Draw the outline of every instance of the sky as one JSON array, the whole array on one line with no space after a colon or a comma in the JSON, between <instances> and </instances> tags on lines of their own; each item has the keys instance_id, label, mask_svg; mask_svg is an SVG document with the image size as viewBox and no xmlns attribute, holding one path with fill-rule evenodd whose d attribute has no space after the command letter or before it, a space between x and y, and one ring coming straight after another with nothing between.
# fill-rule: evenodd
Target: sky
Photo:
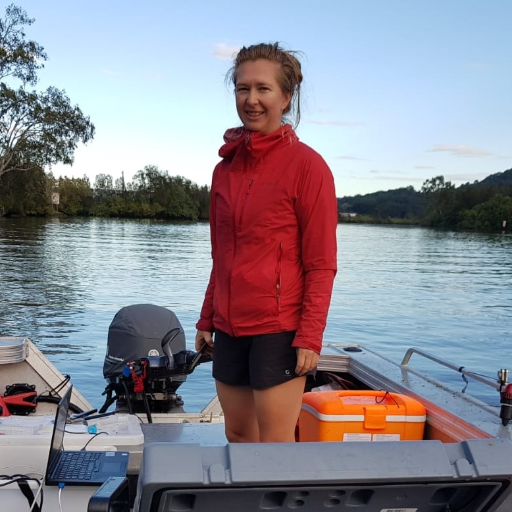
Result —
<instances>
[{"instance_id":1,"label":"sky","mask_svg":"<svg viewBox=\"0 0 512 512\"><path fill-rule=\"evenodd\" d=\"M39 74L38 91L53 85L65 91L73 105L77 104L97 128L93 142L77 147L73 166L56 165L51 169L55 176L89 177L92 184L99 173L129 181L148 164L175 176L182 176L201 186L209 185L225 129L239 125L232 88L225 80L234 53L242 46L263 42L279 42L287 49L299 51L304 74L302 116L297 132L300 139L321 154L331 168L339 197L412 186L418 191L425 180L441 175L457 186L512 168L512 0L264 0L241 2L221 0L72 0L14 0L36 22L25 29L26 37L41 44L49 57Z\"/></svg>"}]
</instances>

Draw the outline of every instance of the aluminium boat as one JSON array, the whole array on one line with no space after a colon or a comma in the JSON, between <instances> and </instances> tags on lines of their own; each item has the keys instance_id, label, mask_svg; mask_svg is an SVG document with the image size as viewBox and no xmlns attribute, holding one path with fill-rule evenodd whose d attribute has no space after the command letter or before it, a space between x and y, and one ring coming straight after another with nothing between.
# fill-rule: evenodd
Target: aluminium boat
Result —
<instances>
[{"instance_id":1,"label":"aluminium boat","mask_svg":"<svg viewBox=\"0 0 512 512\"><path fill-rule=\"evenodd\" d=\"M76 433L66 433L65 444L91 449L126 450L131 452L127 478L109 478L101 487L71 486L61 489L38 484L37 479L42 480L50 439L45 421L51 419L56 402L73 380L61 374L28 338L0 338L0 406L22 412L0 417L0 472L5 476L21 474L35 477L28 484L35 499L29 501L15 482L0 487L0 501L11 510L37 510L42 489L45 498L41 511L59 509L72 512L129 511L145 512L182 511L209 512L254 511L447 512L510 512L512 508L512 389L506 368L497 368L495 381L413 346L396 362L365 346L325 342L315 382L307 387L302 411L298 423L296 443L230 444L225 439L222 410L215 396L199 413L187 412L178 388L197 366L209 360L184 348L184 333L177 319L156 305L134 305L120 311L111 324L103 377L106 381L105 404L95 425L112 435L100 436L79 422L69 425ZM459 376L464 389L434 378L422 368L425 362L441 366L444 372ZM491 406L470 394L476 385L492 389L499 405ZM74 386L72 400L75 414L94 408ZM336 410L345 395L353 401L364 395L357 414ZM1 361L1 347L22 347L14 360ZM412 401L420 408L410 416L400 400ZM153 324L151 314L162 324L160 332L148 332ZM415 429L412 438L403 433L412 425ZM40 432L33 426L39 418Z\"/></svg>"}]
</instances>

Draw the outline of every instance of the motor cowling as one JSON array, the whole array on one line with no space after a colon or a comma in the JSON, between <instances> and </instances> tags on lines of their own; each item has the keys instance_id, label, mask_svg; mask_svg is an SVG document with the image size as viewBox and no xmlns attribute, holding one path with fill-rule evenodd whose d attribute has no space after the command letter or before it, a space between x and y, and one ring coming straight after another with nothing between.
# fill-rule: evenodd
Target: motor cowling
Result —
<instances>
[{"instance_id":1,"label":"motor cowling","mask_svg":"<svg viewBox=\"0 0 512 512\"><path fill-rule=\"evenodd\" d=\"M107 381L107 401L104 407L108 407L108 396L115 392L117 397L117 410L128 402L134 412L147 412L148 405L153 412L166 412L175 407L184 405L181 399L176 392L180 385L186 380L188 372L176 371L174 357L171 362L169 355L187 353L185 334L181 324L175 314L167 308L151 304L137 304L124 307L115 315L109 327L106 354L103 367L103 374ZM144 393L140 392L143 387Z\"/></svg>"}]
</instances>

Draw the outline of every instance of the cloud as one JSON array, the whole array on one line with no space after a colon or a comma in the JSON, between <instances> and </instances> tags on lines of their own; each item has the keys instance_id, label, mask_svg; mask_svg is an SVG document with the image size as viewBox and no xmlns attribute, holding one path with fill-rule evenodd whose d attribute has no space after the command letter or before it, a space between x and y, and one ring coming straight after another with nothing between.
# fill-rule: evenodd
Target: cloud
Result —
<instances>
[{"instance_id":1,"label":"cloud","mask_svg":"<svg viewBox=\"0 0 512 512\"><path fill-rule=\"evenodd\" d=\"M313 124L329 126L361 126L362 124L363 123L355 122L334 121L326 120L309 120L308 123Z\"/></svg>"},{"instance_id":2,"label":"cloud","mask_svg":"<svg viewBox=\"0 0 512 512\"><path fill-rule=\"evenodd\" d=\"M430 152L450 152L453 156L462 157L468 157L473 158L486 157L491 155L491 153L480 149L466 146L452 145L436 144L433 149L427 151Z\"/></svg>"},{"instance_id":3,"label":"cloud","mask_svg":"<svg viewBox=\"0 0 512 512\"><path fill-rule=\"evenodd\" d=\"M419 165L414 167L416 169L421 169L419 170L426 169L433 169L436 167L423 165Z\"/></svg>"},{"instance_id":4,"label":"cloud","mask_svg":"<svg viewBox=\"0 0 512 512\"><path fill-rule=\"evenodd\" d=\"M370 174L379 175L380 178L385 179L403 179L403 176L408 176L408 173L404 171L388 170L383 170L373 169L369 171ZM394 175L398 175L401 177L392 176Z\"/></svg>"},{"instance_id":5,"label":"cloud","mask_svg":"<svg viewBox=\"0 0 512 512\"><path fill-rule=\"evenodd\" d=\"M355 161L368 161L368 159L362 158L357 157L348 155L342 155L334 157L334 159L350 160Z\"/></svg>"},{"instance_id":6,"label":"cloud","mask_svg":"<svg viewBox=\"0 0 512 512\"><path fill-rule=\"evenodd\" d=\"M213 50L212 55L217 58L223 60L232 60L235 54L240 50L240 46L229 46L224 43L216 43Z\"/></svg>"}]
</instances>

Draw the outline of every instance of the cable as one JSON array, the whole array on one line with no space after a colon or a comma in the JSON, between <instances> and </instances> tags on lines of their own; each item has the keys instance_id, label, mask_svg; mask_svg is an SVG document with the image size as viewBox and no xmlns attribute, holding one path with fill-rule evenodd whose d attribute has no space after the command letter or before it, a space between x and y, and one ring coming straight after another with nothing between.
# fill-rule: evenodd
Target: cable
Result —
<instances>
[{"instance_id":1,"label":"cable","mask_svg":"<svg viewBox=\"0 0 512 512\"><path fill-rule=\"evenodd\" d=\"M43 501L43 489L42 478L41 480L21 474L16 474L12 475L0 475L0 480L8 480L5 482L0 484L0 488L15 483L17 483L22 493L27 499L31 505L30 511L36 510L38 512L42 511ZM35 497L28 483L29 481L36 482L38 486L38 490ZM37 505L37 497L41 495L40 503Z\"/></svg>"},{"instance_id":2,"label":"cable","mask_svg":"<svg viewBox=\"0 0 512 512\"><path fill-rule=\"evenodd\" d=\"M63 483L59 483L58 501L59 505L60 512L63 512L61 499L62 489L64 488L65 484Z\"/></svg>"},{"instance_id":3,"label":"cable","mask_svg":"<svg viewBox=\"0 0 512 512\"><path fill-rule=\"evenodd\" d=\"M34 495L34 500L29 510L29 512L33 511L36 504L36 502L40 494L41 494L41 501L39 505L39 509L42 510L43 502L43 482L44 476L39 482L39 487L37 492L35 496Z\"/></svg>"},{"instance_id":4,"label":"cable","mask_svg":"<svg viewBox=\"0 0 512 512\"><path fill-rule=\"evenodd\" d=\"M61 382L47 392L49 394L39 394L36 398L36 403L39 402L59 404L60 400L59 393L67 385L71 378L70 375L66 374ZM81 408L71 403L69 404L69 410L74 413L79 413L84 411Z\"/></svg>"},{"instance_id":5,"label":"cable","mask_svg":"<svg viewBox=\"0 0 512 512\"><path fill-rule=\"evenodd\" d=\"M61 399L57 396L43 395L39 395L37 398L37 402L46 403L50 403L58 405ZM69 409L72 413L80 413L84 411L78 406L70 402Z\"/></svg>"},{"instance_id":6,"label":"cable","mask_svg":"<svg viewBox=\"0 0 512 512\"><path fill-rule=\"evenodd\" d=\"M109 435L109 433L104 431L102 431L93 435L93 437L82 447L80 451L85 451L87 447L94 439L100 435L104 434L105 435Z\"/></svg>"}]
</instances>

